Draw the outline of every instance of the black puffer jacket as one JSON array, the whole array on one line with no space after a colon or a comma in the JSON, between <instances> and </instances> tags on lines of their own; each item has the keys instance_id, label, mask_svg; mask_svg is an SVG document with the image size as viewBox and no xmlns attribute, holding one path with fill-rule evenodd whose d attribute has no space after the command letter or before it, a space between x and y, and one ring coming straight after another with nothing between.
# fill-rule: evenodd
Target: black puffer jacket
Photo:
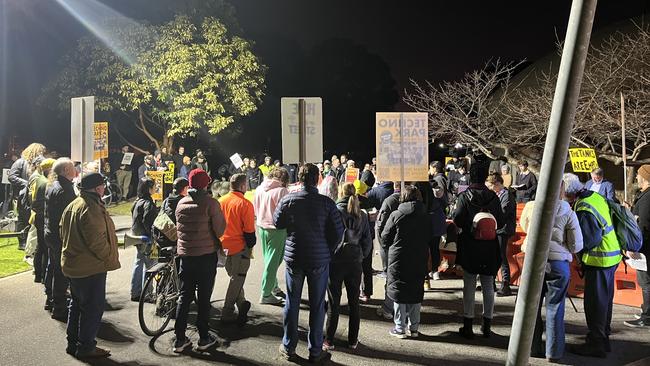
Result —
<instances>
[{"instance_id":1,"label":"black puffer jacket","mask_svg":"<svg viewBox=\"0 0 650 366\"><path fill-rule=\"evenodd\" d=\"M247 179L248 185L250 190L253 190L257 188L261 183L263 179L262 171L258 168L249 168L246 172Z\"/></svg>"},{"instance_id":2,"label":"black puffer jacket","mask_svg":"<svg viewBox=\"0 0 650 366\"><path fill-rule=\"evenodd\" d=\"M505 221L500 201L495 193L482 184L471 185L468 190L461 193L457 200L456 208L452 216L454 222L461 231L458 237L457 256L456 263L460 264L465 271L473 274L496 275L501 263L500 251L498 240L486 241L479 241L474 239L472 232L472 227L474 216L480 212L490 212L496 219L498 228L503 227Z\"/></svg>"},{"instance_id":3,"label":"black puffer jacket","mask_svg":"<svg viewBox=\"0 0 650 366\"><path fill-rule=\"evenodd\" d=\"M398 304L414 304L421 303L424 295L423 280L427 272L428 252L428 243L432 237L431 221L422 202L407 202L399 205L398 209L391 214L381 235L382 242L390 244L388 252L387 291L387 296Z\"/></svg>"},{"instance_id":4,"label":"black puffer jacket","mask_svg":"<svg viewBox=\"0 0 650 366\"><path fill-rule=\"evenodd\" d=\"M372 252L372 237L367 213L362 210L360 219L348 213L347 207L350 197L344 197L337 202L337 207L341 215L342 221L345 227L345 234L343 245L336 251L332 262L341 263L352 263L359 264Z\"/></svg>"},{"instance_id":5,"label":"black puffer jacket","mask_svg":"<svg viewBox=\"0 0 650 366\"><path fill-rule=\"evenodd\" d=\"M132 225L131 232L135 235L143 235L151 237L151 229L158 212L158 210L151 196L145 196L143 197L139 197L134 203L132 210Z\"/></svg>"},{"instance_id":6,"label":"black puffer jacket","mask_svg":"<svg viewBox=\"0 0 650 366\"><path fill-rule=\"evenodd\" d=\"M171 193L163 202L161 208L170 218L175 224L177 222L175 213L178 203L184 196L179 195L175 193Z\"/></svg>"},{"instance_id":7,"label":"black puffer jacket","mask_svg":"<svg viewBox=\"0 0 650 366\"><path fill-rule=\"evenodd\" d=\"M44 221L45 227L44 231L46 243L49 247L56 248L61 248L62 244L60 233L60 222L64 210L77 196L72 182L63 176L58 176L54 182L46 188L45 199L45 217Z\"/></svg>"},{"instance_id":8,"label":"black puffer jacket","mask_svg":"<svg viewBox=\"0 0 650 366\"><path fill-rule=\"evenodd\" d=\"M379 237L379 243L382 248L386 251L390 245L390 243L384 243L381 235L387 223L390 216L399 206L400 193L396 192L390 196L383 201L381 208L378 213L377 220L376 224Z\"/></svg>"}]
</instances>

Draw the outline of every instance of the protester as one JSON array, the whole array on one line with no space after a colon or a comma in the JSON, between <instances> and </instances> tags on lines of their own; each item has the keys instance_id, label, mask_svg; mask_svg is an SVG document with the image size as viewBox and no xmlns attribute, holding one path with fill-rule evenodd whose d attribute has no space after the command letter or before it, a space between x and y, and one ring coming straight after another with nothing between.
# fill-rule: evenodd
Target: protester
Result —
<instances>
[{"instance_id":1,"label":"protester","mask_svg":"<svg viewBox=\"0 0 650 366\"><path fill-rule=\"evenodd\" d=\"M394 328L390 330L389 335L402 339L408 336L415 338L419 336L420 310L424 294L424 289L420 282L427 275L428 249L428 244L432 237L432 225L431 220L422 201L422 196L420 191L416 186L407 185L401 193L400 204L397 209L391 213L381 234L381 241L388 244L387 295L394 303Z\"/></svg>"},{"instance_id":2,"label":"protester","mask_svg":"<svg viewBox=\"0 0 650 366\"><path fill-rule=\"evenodd\" d=\"M28 180L32 172L31 167L35 158L42 157L46 150L44 145L37 143L32 143L25 148L21 154L21 157L13 163L8 174L8 179L12 187L17 203L16 210L18 215L16 225L16 231L19 232L24 230L29 225L28 221L30 216ZM18 236L18 248L23 251L26 244L25 236Z\"/></svg>"},{"instance_id":3,"label":"protester","mask_svg":"<svg viewBox=\"0 0 650 366\"><path fill-rule=\"evenodd\" d=\"M554 218L554 223L547 255L548 261L546 266L542 291L533 338L531 357L546 358L550 362L556 363L564 355L565 341L565 328L564 323L565 303L570 277L570 264L573 258L573 254L582 250L583 241L577 216L566 201L557 200ZM535 201L531 201L526 204L520 220L522 229L527 233L529 229L531 217ZM546 311L545 324L542 320L542 305L545 300ZM546 338L545 347L541 336L545 330ZM526 252L527 242L522 245L522 251ZM563 196L563 183L560 196Z\"/></svg>"},{"instance_id":4,"label":"protester","mask_svg":"<svg viewBox=\"0 0 650 366\"><path fill-rule=\"evenodd\" d=\"M352 349L357 348L360 322L359 303L359 297L362 267L362 260L369 256L372 250L372 237L367 213L361 209L355 186L351 183L345 183L342 187L339 201L337 203L337 207L341 215L342 222L345 228L345 232L342 242L336 249L329 268L328 297L326 336L323 346L323 350L334 350L334 339L338 325L342 292L342 285L346 288L349 309L348 346Z\"/></svg>"},{"instance_id":5,"label":"protester","mask_svg":"<svg viewBox=\"0 0 650 366\"><path fill-rule=\"evenodd\" d=\"M175 176L178 177L180 173L182 167L185 163L184 164L185 152L185 147L183 146L179 146L176 151L177 152L172 155L172 160L174 164L175 170ZM186 175L183 177L187 179Z\"/></svg>"},{"instance_id":6,"label":"protester","mask_svg":"<svg viewBox=\"0 0 650 366\"><path fill-rule=\"evenodd\" d=\"M230 192L218 200L227 224L224 234L220 239L226 256L225 268L230 279L224 302L221 318L223 322L231 322L236 320L241 324L246 323L251 304L246 298L243 287L250 264L253 248L256 243L255 226L255 211L252 203L243 196L248 189L246 174L236 174L230 177ZM237 318L234 314L235 304L237 308Z\"/></svg>"},{"instance_id":7,"label":"protester","mask_svg":"<svg viewBox=\"0 0 650 366\"><path fill-rule=\"evenodd\" d=\"M223 235L226 224L219 202L208 195L206 189L210 183L210 176L202 168L190 171L188 195L180 200L176 209L177 229L178 234L177 251L180 258L179 272L180 294L177 309L175 327L175 338L172 352L179 353L192 346L192 341L185 336L190 303L196 298L198 306L198 312L196 323L199 333L198 350L203 351L210 349L217 342L216 338L209 333L210 302L215 280L217 264L217 251L221 245L218 239Z\"/></svg>"},{"instance_id":8,"label":"protester","mask_svg":"<svg viewBox=\"0 0 650 366\"><path fill-rule=\"evenodd\" d=\"M175 223L177 222L175 212L179 202L182 198L186 196L189 189L189 182L186 178L180 177L175 179L172 185L173 189L172 193L164 200L161 206L161 210L166 213L171 220Z\"/></svg>"},{"instance_id":9,"label":"protester","mask_svg":"<svg viewBox=\"0 0 650 366\"><path fill-rule=\"evenodd\" d=\"M322 177L320 184L318 186L318 191L320 194L328 197L334 202L336 201L338 196L339 186L338 182L334 173Z\"/></svg>"},{"instance_id":10,"label":"protester","mask_svg":"<svg viewBox=\"0 0 650 366\"><path fill-rule=\"evenodd\" d=\"M502 180L503 178L503 187L509 190L513 183L513 177L511 173L511 169L509 164L503 164L500 169Z\"/></svg>"},{"instance_id":11,"label":"protester","mask_svg":"<svg viewBox=\"0 0 650 366\"><path fill-rule=\"evenodd\" d=\"M294 164L284 164L282 167L286 170L287 170L289 177L289 184L293 184L297 182L297 166Z\"/></svg>"},{"instance_id":12,"label":"protester","mask_svg":"<svg viewBox=\"0 0 650 366\"><path fill-rule=\"evenodd\" d=\"M53 159L43 159L40 163L35 173L37 175L30 187L32 216L29 222L36 227L37 233L37 246L35 251L33 260L35 277L33 282L44 283L45 275L48 262L48 253L47 246L45 242L45 195L48 182L48 177L55 160Z\"/></svg>"},{"instance_id":13,"label":"protester","mask_svg":"<svg viewBox=\"0 0 650 366\"><path fill-rule=\"evenodd\" d=\"M393 182L393 193L383 201L377 216L376 228L377 230L380 249L380 255L382 263L382 271L383 277L386 277L388 262L388 255L389 247L391 243L383 241L381 235L390 216L399 207L401 194L401 182ZM384 320L393 320L394 304L390 297L385 295L384 301L381 307L377 309L377 315ZM386 290L384 294L388 294Z\"/></svg>"},{"instance_id":14,"label":"protester","mask_svg":"<svg viewBox=\"0 0 650 366\"><path fill-rule=\"evenodd\" d=\"M196 156L192 159L192 163L193 169L200 169L204 170L210 177L210 170L208 162L205 156L203 151L197 148L196 152Z\"/></svg>"},{"instance_id":15,"label":"protester","mask_svg":"<svg viewBox=\"0 0 650 366\"><path fill-rule=\"evenodd\" d=\"M445 182L439 179L433 181L433 184L427 181L414 183L422 195L422 202L429 217L431 226L431 237L428 243L429 252L428 257L431 261L431 272L427 272L424 278L424 290L431 290L430 279L440 279L438 271L440 263L440 242L441 238L446 232L446 217L445 213L447 209L446 187L438 184L438 181Z\"/></svg>"},{"instance_id":16,"label":"protester","mask_svg":"<svg viewBox=\"0 0 650 366\"><path fill-rule=\"evenodd\" d=\"M339 182L341 177L344 175L345 167L338 158L333 157L332 160L332 168L334 176L336 179L337 183Z\"/></svg>"},{"instance_id":17,"label":"protester","mask_svg":"<svg viewBox=\"0 0 650 366\"><path fill-rule=\"evenodd\" d=\"M486 182L486 186L496 194L500 201L502 211L504 220L504 226L497 229L497 238L499 242L501 257L501 264L502 282L501 287L497 292L497 296L509 296L513 293L510 287L510 269L507 256L508 248L512 243L516 231L517 209L514 194L504 186L504 181L500 174L496 173L490 175Z\"/></svg>"},{"instance_id":18,"label":"protester","mask_svg":"<svg viewBox=\"0 0 650 366\"><path fill-rule=\"evenodd\" d=\"M457 166L455 170L449 172L448 183L448 190L453 196L457 196L465 189L469 186L470 182L470 177L467 171L467 163L464 161L458 161Z\"/></svg>"},{"instance_id":19,"label":"protester","mask_svg":"<svg viewBox=\"0 0 650 366\"><path fill-rule=\"evenodd\" d=\"M473 327L475 297L477 274L480 278L483 297L483 324L481 328L484 337L490 337L494 305L494 278L501 264L501 255L496 233L496 229L504 226L504 220L499 197L485 186L487 175L487 166L481 163L475 163L470 166L469 179L470 186L458 196L455 210L452 215L455 225L461 230L458 239L456 263L463 267L463 326L459 330L462 337L469 338L474 338ZM479 216L478 213L491 215L492 217ZM484 231L491 228L492 232ZM477 222L480 217L484 218Z\"/></svg>"},{"instance_id":20,"label":"protester","mask_svg":"<svg viewBox=\"0 0 650 366\"><path fill-rule=\"evenodd\" d=\"M121 197L117 198L124 201L129 197L132 175L132 169L131 164L122 164L123 159L125 154L129 153L129 146L125 144L122 148L121 153L118 157L119 161L119 169L116 170L115 175L117 182L118 187L120 187L121 193Z\"/></svg>"},{"instance_id":21,"label":"protester","mask_svg":"<svg viewBox=\"0 0 650 366\"><path fill-rule=\"evenodd\" d=\"M537 177L528 168L528 161L523 161L518 165L519 171L516 180L516 184L511 187L516 189L516 198L518 203L525 203L535 199L536 192L537 186Z\"/></svg>"},{"instance_id":22,"label":"protester","mask_svg":"<svg viewBox=\"0 0 650 366\"><path fill-rule=\"evenodd\" d=\"M363 170L361 174L360 180L365 183L369 188L373 187L376 181L375 176L373 172L370 164L365 164Z\"/></svg>"},{"instance_id":23,"label":"protester","mask_svg":"<svg viewBox=\"0 0 650 366\"><path fill-rule=\"evenodd\" d=\"M650 194L648 194L650 186L650 165L645 164L638 169L636 180L640 190L635 197L632 212L637 218L638 223L642 233L643 243L640 252L644 254L647 262L650 257ZM637 281L642 293L642 300L641 311L636 320L630 320L623 322L627 326L637 328L650 326L650 276L647 271L637 270L636 271ZM627 252L627 256L631 258L640 259L640 254Z\"/></svg>"},{"instance_id":24,"label":"protester","mask_svg":"<svg viewBox=\"0 0 650 366\"><path fill-rule=\"evenodd\" d=\"M309 361L314 362L323 362L331 357L328 352L322 351L323 333L323 325L325 314L325 296L332 253L341 240L343 229L340 214L332 200L319 194L316 188L319 176L318 167L309 163L300 167L299 180L303 187L300 191L288 194L280 202L274 214L274 221L276 229L287 229L287 237L285 250L287 297L284 310L284 335L279 352L287 359L293 360L297 357L295 351L298 341L298 322L302 290L305 278L307 278L310 310L308 343L309 347Z\"/></svg>"},{"instance_id":25,"label":"protester","mask_svg":"<svg viewBox=\"0 0 650 366\"><path fill-rule=\"evenodd\" d=\"M62 238L60 232L60 222L65 208L77 197L72 181L76 178L77 174L74 164L69 158L58 158L52 168L53 173L51 183L47 186L45 196L45 207L44 228L45 242L48 249L48 262L45 283L46 303L44 309L51 312L53 320L68 321L68 306L66 296L69 282L62 272L61 266Z\"/></svg>"},{"instance_id":26,"label":"protester","mask_svg":"<svg viewBox=\"0 0 650 366\"><path fill-rule=\"evenodd\" d=\"M98 173L86 173L79 183L80 196L64 209L61 221L61 235L63 243L61 258L61 267L63 272L70 280L71 299L67 329L67 345L66 352L80 359L106 357L110 356L110 351L96 346L96 336L100 326L105 306L106 282L107 272L120 268L117 240L114 224L101 200L105 189L103 177Z\"/></svg>"},{"instance_id":27,"label":"protester","mask_svg":"<svg viewBox=\"0 0 650 366\"><path fill-rule=\"evenodd\" d=\"M141 243L136 246L136 253L131 281L131 301L139 302L144 283L146 271L155 264L155 260L150 258L152 247L155 243L153 242L151 230L155 219L158 213L158 210L151 196L155 191L155 183L152 179L145 177L139 181L137 189L137 198L131 209L132 217L131 235L141 236Z\"/></svg>"},{"instance_id":28,"label":"protester","mask_svg":"<svg viewBox=\"0 0 650 366\"><path fill-rule=\"evenodd\" d=\"M184 156L182 160L182 164L180 168L180 177L182 177L186 179L188 179L190 171L192 170L191 159L189 156Z\"/></svg>"},{"instance_id":29,"label":"protester","mask_svg":"<svg viewBox=\"0 0 650 366\"><path fill-rule=\"evenodd\" d=\"M585 189L601 194L602 196L611 201L616 201L614 187L612 183L604 179L604 170L601 168L594 168L591 173L591 179L585 185Z\"/></svg>"},{"instance_id":30,"label":"protester","mask_svg":"<svg viewBox=\"0 0 650 366\"><path fill-rule=\"evenodd\" d=\"M264 180L255 193L254 204L254 208L257 220L256 222L261 243L264 262L264 267L261 284L261 293L260 304L266 304L277 305L282 304L286 296L279 287L277 279L277 272L282 260L284 252L286 237L286 229L277 229L274 224L273 219L273 215L281 199L289 193L287 188L289 181L288 172L282 168L273 168L270 172L268 178Z\"/></svg>"},{"instance_id":31,"label":"protester","mask_svg":"<svg viewBox=\"0 0 650 366\"><path fill-rule=\"evenodd\" d=\"M258 167L263 177L259 180L261 184L262 179L267 178L271 170L273 167L272 162L272 158L268 155L264 157L264 163Z\"/></svg>"},{"instance_id":32,"label":"protester","mask_svg":"<svg viewBox=\"0 0 650 366\"><path fill-rule=\"evenodd\" d=\"M323 169L321 173L321 176L323 179L329 175L333 175L334 173L334 171L332 169L331 163L329 160L325 160L323 163Z\"/></svg>"},{"instance_id":33,"label":"protester","mask_svg":"<svg viewBox=\"0 0 650 366\"><path fill-rule=\"evenodd\" d=\"M139 167L138 172L138 181L139 181L146 177L146 172L149 171L156 171L156 162L153 155L145 155L143 164Z\"/></svg>"},{"instance_id":34,"label":"protester","mask_svg":"<svg viewBox=\"0 0 650 366\"><path fill-rule=\"evenodd\" d=\"M576 212L582 233L584 246L580 256L584 272L584 305L586 322L589 329L585 343L571 348L570 351L579 355L604 358L610 349L609 340L614 290L614 276L617 268L622 258L620 245L615 231L611 229L613 224L610 210L605 198L599 194L585 189L577 176L566 172L563 179L566 200L571 204Z\"/></svg>"},{"instance_id":35,"label":"protester","mask_svg":"<svg viewBox=\"0 0 650 366\"><path fill-rule=\"evenodd\" d=\"M244 175L247 179L247 184L249 189L254 190L257 188L264 178L261 170L257 167L255 159L250 159L249 163L249 167Z\"/></svg>"}]
</instances>

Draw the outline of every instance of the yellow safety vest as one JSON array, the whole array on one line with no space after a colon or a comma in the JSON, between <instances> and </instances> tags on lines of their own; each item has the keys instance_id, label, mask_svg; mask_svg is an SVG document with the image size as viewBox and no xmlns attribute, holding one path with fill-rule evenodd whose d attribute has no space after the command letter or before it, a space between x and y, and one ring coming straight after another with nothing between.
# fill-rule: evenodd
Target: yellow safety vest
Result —
<instances>
[{"instance_id":1,"label":"yellow safety vest","mask_svg":"<svg viewBox=\"0 0 650 366\"><path fill-rule=\"evenodd\" d=\"M622 260L621 249L614 228L609 207L605 198L597 193L593 193L589 196L578 200L575 205L575 211L585 211L591 213L597 220L602 230L602 240L601 244L591 250L583 252L582 260L586 265L605 268L617 265Z\"/></svg>"}]
</instances>

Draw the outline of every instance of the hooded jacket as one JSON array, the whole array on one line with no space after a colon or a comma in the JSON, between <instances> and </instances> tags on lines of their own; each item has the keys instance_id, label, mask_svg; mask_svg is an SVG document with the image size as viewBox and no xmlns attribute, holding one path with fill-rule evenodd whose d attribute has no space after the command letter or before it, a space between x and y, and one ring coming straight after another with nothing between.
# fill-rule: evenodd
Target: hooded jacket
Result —
<instances>
[{"instance_id":1,"label":"hooded jacket","mask_svg":"<svg viewBox=\"0 0 650 366\"><path fill-rule=\"evenodd\" d=\"M426 275L428 262L428 244L432 237L431 221L422 202L406 202L400 204L396 211L392 212L381 234L381 241L389 245L388 252L387 283L387 296L395 302L401 304L417 304L422 302L424 294L422 282Z\"/></svg>"},{"instance_id":2,"label":"hooded jacket","mask_svg":"<svg viewBox=\"0 0 650 366\"><path fill-rule=\"evenodd\" d=\"M361 217L358 218L348 213L347 208L350 196L340 199L337 203L337 208L341 214L341 218L345 228L345 232L342 246L336 252L332 262L341 263L356 263L360 265L364 259L372 252L372 237L367 213L361 209Z\"/></svg>"},{"instance_id":3,"label":"hooded jacket","mask_svg":"<svg viewBox=\"0 0 650 366\"><path fill-rule=\"evenodd\" d=\"M172 193L162 202L161 210L167 214L171 220L175 223L177 222L175 213L179 202L184 197L176 193Z\"/></svg>"},{"instance_id":4,"label":"hooded jacket","mask_svg":"<svg viewBox=\"0 0 650 366\"><path fill-rule=\"evenodd\" d=\"M199 256L214 253L220 245L219 239L223 234L225 229L226 223L218 201L212 198L203 190L190 189L187 196L180 200L176 209L177 229L178 236L177 245L177 251L180 256Z\"/></svg>"},{"instance_id":5,"label":"hooded jacket","mask_svg":"<svg viewBox=\"0 0 650 366\"><path fill-rule=\"evenodd\" d=\"M281 199L288 194L288 190L280 181L273 179L265 179L255 192L254 202L253 202L256 219L256 225L264 229L276 229L273 219L273 216L278 205Z\"/></svg>"},{"instance_id":6,"label":"hooded jacket","mask_svg":"<svg viewBox=\"0 0 650 366\"><path fill-rule=\"evenodd\" d=\"M471 274L496 275L501 263L500 247L497 239L489 241L480 241L473 238L472 227L474 216L480 212L490 212L497 221L497 228L503 227L505 221L500 201L496 194L483 184L473 184L458 196L456 208L452 215L452 219L460 231L458 238L457 255L456 262L462 266L463 270Z\"/></svg>"}]
</instances>

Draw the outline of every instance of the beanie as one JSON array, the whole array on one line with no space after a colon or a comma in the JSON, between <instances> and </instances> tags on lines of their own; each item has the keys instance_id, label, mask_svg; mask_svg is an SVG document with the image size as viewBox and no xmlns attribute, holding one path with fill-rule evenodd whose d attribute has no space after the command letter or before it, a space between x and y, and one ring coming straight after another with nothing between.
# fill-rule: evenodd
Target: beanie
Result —
<instances>
[{"instance_id":1,"label":"beanie","mask_svg":"<svg viewBox=\"0 0 650 366\"><path fill-rule=\"evenodd\" d=\"M83 175L80 182L79 187L82 190L90 190L104 184L104 178L101 174L94 172L90 172Z\"/></svg>"},{"instance_id":2,"label":"beanie","mask_svg":"<svg viewBox=\"0 0 650 366\"><path fill-rule=\"evenodd\" d=\"M645 180L650 182L650 165L646 164L647 165L642 165L638 170L638 175L639 175Z\"/></svg>"},{"instance_id":3,"label":"beanie","mask_svg":"<svg viewBox=\"0 0 650 366\"><path fill-rule=\"evenodd\" d=\"M353 184L355 188L357 196L358 195L362 195L366 193L368 189L368 188L367 184L362 181L359 180L355 180Z\"/></svg>"},{"instance_id":4,"label":"beanie","mask_svg":"<svg viewBox=\"0 0 650 366\"><path fill-rule=\"evenodd\" d=\"M40 163L40 168L43 170L50 170L56 161L55 159L49 158L44 160Z\"/></svg>"},{"instance_id":5,"label":"beanie","mask_svg":"<svg viewBox=\"0 0 650 366\"><path fill-rule=\"evenodd\" d=\"M196 189L204 189L210 184L211 180L209 176L204 170L200 169L193 169L189 174L189 187Z\"/></svg>"}]
</instances>

